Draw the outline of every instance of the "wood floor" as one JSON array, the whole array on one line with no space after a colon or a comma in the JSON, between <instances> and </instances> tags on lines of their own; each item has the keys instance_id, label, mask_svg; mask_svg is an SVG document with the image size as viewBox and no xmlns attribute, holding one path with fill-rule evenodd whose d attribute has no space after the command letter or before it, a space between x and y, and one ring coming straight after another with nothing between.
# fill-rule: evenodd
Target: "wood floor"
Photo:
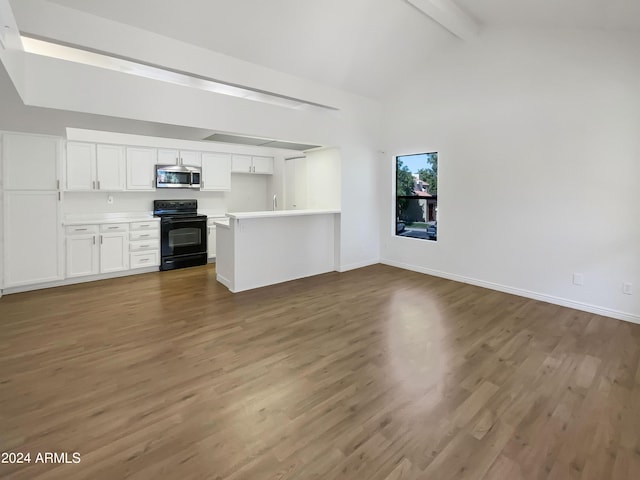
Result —
<instances>
[{"instance_id":1,"label":"wood floor","mask_svg":"<svg viewBox=\"0 0 640 480\"><path fill-rule=\"evenodd\" d=\"M150 274L7 296L0 300L0 451L31 453L31 464L0 464L0 479L281 479L365 480L446 479L640 479L640 326L381 265L340 274L334 273L234 295L216 282L213 266ZM38 452L80 453L80 464L35 464Z\"/></svg>"}]
</instances>

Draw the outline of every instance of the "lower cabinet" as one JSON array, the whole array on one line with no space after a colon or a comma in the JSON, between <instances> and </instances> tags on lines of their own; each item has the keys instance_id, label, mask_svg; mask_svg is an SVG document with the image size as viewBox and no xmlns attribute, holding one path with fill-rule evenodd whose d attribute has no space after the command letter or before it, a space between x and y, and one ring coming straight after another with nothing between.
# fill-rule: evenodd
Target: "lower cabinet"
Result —
<instances>
[{"instance_id":1,"label":"lower cabinet","mask_svg":"<svg viewBox=\"0 0 640 480\"><path fill-rule=\"evenodd\" d=\"M216 258L216 225L208 225L208 258Z\"/></svg>"},{"instance_id":2,"label":"lower cabinet","mask_svg":"<svg viewBox=\"0 0 640 480\"><path fill-rule=\"evenodd\" d=\"M123 271L129 269L129 224L107 224L105 225L88 225L70 226L66 228L66 262L68 278Z\"/></svg>"},{"instance_id":3,"label":"lower cabinet","mask_svg":"<svg viewBox=\"0 0 640 480\"><path fill-rule=\"evenodd\" d=\"M160 265L160 229L158 220L143 222L136 222L131 224L130 240L129 244L130 256L130 268L134 269Z\"/></svg>"},{"instance_id":4,"label":"lower cabinet","mask_svg":"<svg viewBox=\"0 0 640 480\"><path fill-rule=\"evenodd\" d=\"M121 271L129 269L128 240L128 231L125 233L100 233L100 273L109 273Z\"/></svg>"},{"instance_id":5,"label":"lower cabinet","mask_svg":"<svg viewBox=\"0 0 640 480\"><path fill-rule=\"evenodd\" d=\"M4 284L5 288L57 281L63 279L63 269L60 226L59 193L55 191L4 191L4 233L0 232L0 238L4 238Z\"/></svg>"}]
</instances>

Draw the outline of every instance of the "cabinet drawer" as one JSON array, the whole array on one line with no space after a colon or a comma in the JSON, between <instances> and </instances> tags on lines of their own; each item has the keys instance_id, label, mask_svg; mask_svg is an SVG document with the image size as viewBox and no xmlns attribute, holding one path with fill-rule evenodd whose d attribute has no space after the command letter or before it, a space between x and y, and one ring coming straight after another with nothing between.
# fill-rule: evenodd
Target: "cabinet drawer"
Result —
<instances>
[{"instance_id":1,"label":"cabinet drawer","mask_svg":"<svg viewBox=\"0 0 640 480\"><path fill-rule=\"evenodd\" d=\"M131 230L133 231L144 230L152 229L156 229L160 226L158 221L147 221L145 222L139 222L131 223Z\"/></svg>"},{"instance_id":2,"label":"cabinet drawer","mask_svg":"<svg viewBox=\"0 0 640 480\"><path fill-rule=\"evenodd\" d=\"M87 234L98 233L98 225L79 225L75 226L68 226L64 229L67 235L82 234Z\"/></svg>"},{"instance_id":3,"label":"cabinet drawer","mask_svg":"<svg viewBox=\"0 0 640 480\"><path fill-rule=\"evenodd\" d=\"M159 238L159 229L151 230L131 231L130 234L130 241L142 240L155 239Z\"/></svg>"},{"instance_id":4,"label":"cabinet drawer","mask_svg":"<svg viewBox=\"0 0 640 480\"><path fill-rule=\"evenodd\" d=\"M129 225L125 223L123 224L101 224L100 227L100 231L103 232L125 232L129 230Z\"/></svg>"},{"instance_id":5,"label":"cabinet drawer","mask_svg":"<svg viewBox=\"0 0 640 480\"><path fill-rule=\"evenodd\" d=\"M149 250L159 250L160 247L159 240L155 239L150 240L143 240L133 241L129 243L131 252Z\"/></svg>"},{"instance_id":6,"label":"cabinet drawer","mask_svg":"<svg viewBox=\"0 0 640 480\"><path fill-rule=\"evenodd\" d=\"M149 267L150 266L159 266L159 251L152 251L150 252L138 252L130 254L130 269Z\"/></svg>"}]
</instances>

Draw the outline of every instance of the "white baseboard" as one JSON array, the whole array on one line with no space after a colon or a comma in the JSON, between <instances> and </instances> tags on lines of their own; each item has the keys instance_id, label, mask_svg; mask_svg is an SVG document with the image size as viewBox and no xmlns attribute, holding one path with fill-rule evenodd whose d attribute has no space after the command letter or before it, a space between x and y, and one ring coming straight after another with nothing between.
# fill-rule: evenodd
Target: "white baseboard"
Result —
<instances>
[{"instance_id":1,"label":"white baseboard","mask_svg":"<svg viewBox=\"0 0 640 480\"><path fill-rule=\"evenodd\" d=\"M511 294L583 311L617 319L637 324L640 324L640 315L630 313L590 304L580 302L527 290L495 283L464 276L403 263L382 259L379 263L429 275L435 276L482 287Z\"/></svg>"},{"instance_id":2,"label":"white baseboard","mask_svg":"<svg viewBox=\"0 0 640 480\"><path fill-rule=\"evenodd\" d=\"M26 285L6 288L2 290L1 294L11 294L37 290L56 287L102 280L122 277L154 272L159 272L159 266L152 266L154 267L149 267L122 271L114 273L72 278L52 282L30 285Z\"/></svg>"},{"instance_id":3,"label":"white baseboard","mask_svg":"<svg viewBox=\"0 0 640 480\"><path fill-rule=\"evenodd\" d=\"M380 260L376 258L377 259L371 259L366 261L360 262L344 265L339 266L336 271L340 272L344 272L373 265L380 263Z\"/></svg>"},{"instance_id":4,"label":"white baseboard","mask_svg":"<svg viewBox=\"0 0 640 480\"><path fill-rule=\"evenodd\" d=\"M216 280L220 283L222 284L229 289L232 293L236 293L231 287L231 281L227 278L219 274L216 274Z\"/></svg>"}]
</instances>

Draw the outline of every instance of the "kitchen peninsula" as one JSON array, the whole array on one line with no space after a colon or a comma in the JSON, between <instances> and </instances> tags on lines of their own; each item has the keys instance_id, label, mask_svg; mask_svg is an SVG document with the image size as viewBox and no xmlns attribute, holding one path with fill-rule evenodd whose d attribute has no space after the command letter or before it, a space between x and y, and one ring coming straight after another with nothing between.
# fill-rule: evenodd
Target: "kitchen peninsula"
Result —
<instances>
[{"instance_id":1,"label":"kitchen peninsula","mask_svg":"<svg viewBox=\"0 0 640 480\"><path fill-rule=\"evenodd\" d=\"M217 261L216 266L217 280L234 293L265 286L329 272L336 270L339 263L337 256L340 226L340 210L282 210L257 212L227 213L227 220L216 222L217 230Z\"/></svg>"}]
</instances>

